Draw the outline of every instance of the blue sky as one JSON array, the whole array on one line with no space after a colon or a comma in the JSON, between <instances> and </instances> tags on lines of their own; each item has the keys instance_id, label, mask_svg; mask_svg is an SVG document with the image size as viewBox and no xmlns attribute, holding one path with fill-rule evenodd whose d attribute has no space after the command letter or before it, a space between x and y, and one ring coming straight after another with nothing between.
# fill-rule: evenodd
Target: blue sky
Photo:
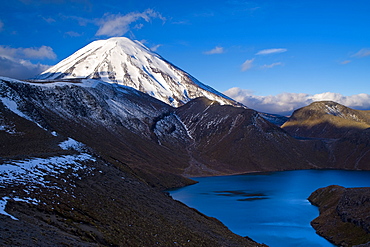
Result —
<instances>
[{"instance_id":1,"label":"blue sky","mask_svg":"<svg viewBox=\"0 0 370 247\"><path fill-rule=\"evenodd\" d=\"M357 109L370 109L370 0L332 1L304 0L300 1L286 0L277 1L273 0L177 1L172 0L152 1L108 0L102 1L88 0L15 0L2 2L0 10L0 75L18 78L32 77L49 66L53 65L94 40L108 38L114 36L123 36L141 41L172 63L188 72L199 80L255 109L272 113L289 114L292 110L318 100L333 100Z\"/></svg>"}]
</instances>

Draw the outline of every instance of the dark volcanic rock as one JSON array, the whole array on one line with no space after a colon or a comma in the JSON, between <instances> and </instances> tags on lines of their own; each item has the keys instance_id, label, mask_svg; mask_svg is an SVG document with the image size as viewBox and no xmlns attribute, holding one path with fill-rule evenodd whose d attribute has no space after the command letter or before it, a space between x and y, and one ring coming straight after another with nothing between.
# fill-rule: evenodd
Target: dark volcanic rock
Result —
<instances>
[{"instance_id":1,"label":"dark volcanic rock","mask_svg":"<svg viewBox=\"0 0 370 247\"><path fill-rule=\"evenodd\" d=\"M27 190L28 186L14 185L12 197L25 197L38 198L39 202L34 204L9 200L5 210L20 220L15 221L9 217L0 215L2 233L0 239L0 245L23 246L176 246L259 246L255 243L232 233L216 219L208 217L174 200L164 193L149 187L143 182L115 168L111 165L100 161L96 161L87 165L95 170L90 174L82 175L74 180L63 183L62 179L54 178L60 189L47 188L40 186L33 192L23 193L22 188ZM65 179L70 175L65 173Z\"/></svg>"},{"instance_id":2,"label":"dark volcanic rock","mask_svg":"<svg viewBox=\"0 0 370 247\"><path fill-rule=\"evenodd\" d=\"M340 138L332 141L328 146L330 151L330 157L329 161L332 165L333 168L342 169L365 170L369 170L370 168L369 164L370 160L370 128L359 131L355 131L348 133Z\"/></svg>"},{"instance_id":3,"label":"dark volcanic rock","mask_svg":"<svg viewBox=\"0 0 370 247\"><path fill-rule=\"evenodd\" d=\"M292 137L280 128L261 117L259 113L253 110L240 107L235 107L227 105L221 105L215 101L212 101L205 98L198 98L177 109L176 112L189 131L189 135L192 137L193 143L188 149L194 159L193 165L186 170L186 174L195 175L203 172L203 175L210 175L217 174L216 171L220 171L226 174L256 171L270 171L318 168L324 164L321 159L320 150L306 145L305 141L300 141Z\"/></svg>"},{"instance_id":4,"label":"dark volcanic rock","mask_svg":"<svg viewBox=\"0 0 370 247\"><path fill-rule=\"evenodd\" d=\"M144 94L131 89L112 85L100 84L90 87L79 86L80 81L41 85L9 80L0 80L0 183L0 206L5 207L5 211L19 220L13 220L10 216L0 215L0 246L201 246L261 246L249 239L234 234L216 219L204 215L169 197L160 189L195 183L182 175L189 162L188 153L180 152L191 142L186 129L174 114L173 108Z\"/></svg>"},{"instance_id":5,"label":"dark volcanic rock","mask_svg":"<svg viewBox=\"0 0 370 247\"><path fill-rule=\"evenodd\" d=\"M287 121L290 119L288 117L275 114L271 114L259 112L259 113L263 118L272 123L280 127L281 126Z\"/></svg>"},{"instance_id":6,"label":"dark volcanic rock","mask_svg":"<svg viewBox=\"0 0 370 247\"><path fill-rule=\"evenodd\" d=\"M180 153L174 154L176 150L184 148L187 140L183 138L178 142L179 136L186 138L184 126L171 114L173 108L145 94L129 88L117 87L109 84L99 83L95 86L85 87L70 82L57 85L44 86L36 84L18 83L3 81L0 85L3 94L7 92L12 101L16 102L21 111L31 120L31 125L35 125L34 131L40 132L43 128L50 132L55 131L60 135L72 138L92 148L107 161L114 163L122 169L128 171L132 171L152 185L161 188L177 187L193 183L189 180L178 175L187 165L188 157ZM9 156L8 150L20 143L20 147L32 141L32 136L25 141L14 141L25 135L4 135L9 137L8 141L16 144L12 146L6 145L6 149L0 150L0 156ZM24 121L24 120L4 107L5 111ZM19 153L25 152L18 148ZM41 128L37 128L36 122Z\"/></svg>"},{"instance_id":7,"label":"dark volcanic rock","mask_svg":"<svg viewBox=\"0 0 370 247\"><path fill-rule=\"evenodd\" d=\"M362 246L368 246L370 239L370 188L346 188L339 186L334 185L319 189L312 193L308 199L314 205L318 206L320 211L320 216L315 219L310 224L316 229L317 233L337 245L344 246L353 246L357 245Z\"/></svg>"}]
</instances>

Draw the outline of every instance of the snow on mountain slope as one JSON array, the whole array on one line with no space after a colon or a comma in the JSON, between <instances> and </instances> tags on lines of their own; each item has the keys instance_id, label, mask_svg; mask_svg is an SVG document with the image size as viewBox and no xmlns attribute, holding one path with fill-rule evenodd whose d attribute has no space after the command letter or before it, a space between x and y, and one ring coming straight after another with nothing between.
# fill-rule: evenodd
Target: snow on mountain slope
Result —
<instances>
[{"instance_id":1,"label":"snow on mountain slope","mask_svg":"<svg viewBox=\"0 0 370 247\"><path fill-rule=\"evenodd\" d=\"M4 187L13 184L39 184L45 187L51 186L45 181L44 176L52 176L56 177L68 170L72 170L71 176L79 177L77 171L81 170L89 173L92 169L83 164L87 161L92 162L96 161L90 154L84 153L80 153L80 154L57 156L45 158L30 158L23 160L12 160L3 162L0 167L0 187Z\"/></svg>"},{"instance_id":2,"label":"snow on mountain slope","mask_svg":"<svg viewBox=\"0 0 370 247\"><path fill-rule=\"evenodd\" d=\"M52 80L61 79L84 78L96 79L111 83L115 83L131 87L148 94L164 102L176 107L180 106L194 98L203 96L212 100L216 100L222 104L236 104L236 102L210 87L203 84L185 72L165 60L157 54L151 51L141 43L124 37L116 37L105 40L94 41L36 77L37 80Z\"/></svg>"},{"instance_id":3,"label":"snow on mountain slope","mask_svg":"<svg viewBox=\"0 0 370 247\"><path fill-rule=\"evenodd\" d=\"M62 119L59 122L67 121L69 125L76 124L79 126L84 122L89 125L98 126L112 130L123 127L128 131L134 133L148 140L154 139L157 143L176 142L178 138L184 140L183 136L187 137L186 130L181 122L174 113L172 107L148 95L129 87L91 79L80 79L72 81L58 81L39 83L33 83L15 80L8 78L0 77L0 104L10 111L21 117L34 123L43 130L54 131L48 120L50 114L57 116ZM0 115L0 129L8 132L12 132L11 123L3 122Z\"/></svg>"}]
</instances>

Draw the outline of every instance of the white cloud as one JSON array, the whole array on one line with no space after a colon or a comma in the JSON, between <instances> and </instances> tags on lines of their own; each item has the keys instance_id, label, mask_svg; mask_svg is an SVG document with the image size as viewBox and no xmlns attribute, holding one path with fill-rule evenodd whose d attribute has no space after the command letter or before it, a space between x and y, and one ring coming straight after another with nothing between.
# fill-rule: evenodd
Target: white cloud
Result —
<instances>
[{"instance_id":1,"label":"white cloud","mask_svg":"<svg viewBox=\"0 0 370 247\"><path fill-rule=\"evenodd\" d=\"M78 37L83 35L74 31L69 31L64 34L66 34L70 36L71 37Z\"/></svg>"},{"instance_id":2,"label":"white cloud","mask_svg":"<svg viewBox=\"0 0 370 247\"><path fill-rule=\"evenodd\" d=\"M4 24L0 19L0 32L3 30Z\"/></svg>"},{"instance_id":3,"label":"white cloud","mask_svg":"<svg viewBox=\"0 0 370 247\"><path fill-rule=\"evenodd\" d=\"M172 22L172 24L179 25L190 25L190 21L188 20L184 20L180 21Z\"/></svg>"},{"instance_id":4,"label":"white cloud","mask_svg":"<svg viewBox=\"0 0 370 247\"><path fill-rule=\"evenodd\" d=\"M0 46L0 56L4 56L13 57L16 55L17 50L16 48L12 48L4 46Z\"/></svg>"},{"instance_id":5,"label":"white cloud","mask_svg":"<svg viewBox=\"0 0 370 247\"><path fill-rule=\"evenodd\" d=\"M50 59L54 59L56 58L56 54L54 53L52 48L47 46L42 46L38 48L25 48L21 51L25 56L25 57L33 59L43 59L45 58Z\"/></svg>"},{"instance_id":6,"label":"white cloud","mask_svg":"<svg viewBox=\"0 0 370 247\"><path fill-rule=\"evenodd\" d=\"M139 23L141 24L136 24L134 27L134 29L142 29L144 25L145 24Z\"/></svg>"},{"instance_id":7,"label":"white cloud","mask_svg":"<svg viewBox=\"0 0 370 247\"><path fill-rule=\"evenodd\" d=\"M78 16L72 16L60 15L62 18L67 19L71 19L77 21L79 26L87 26L88 24L92 24L99 25L99 24L101 20L99 19L91 19L85 18Z\"/></svg>"},{"instance_id":8,"label":"white cloud","mask_svg":"<svg viewBox=\"0 0 370 247\"><path fill-rule=\"evenodd\" d=\"M346 61L342 61L341 64L345 65L346 64L351 63L351 60L344 60Z\"/></svg>"},{"instance_id":9,"label":"white cloud","mask_svg":"<svg viewBox=\"0 0 370 247\"><path fill-rule=\"evenodd\" d=\"M338 93L326 92L327 93L316 94L311 96L311 99L314 101L330 100L345 105L345 106L357 109L369 109L370 107L370 95L365 93L354 95L348 96L344 96Z\"/></svg>"},{"instance_id":10,"label":"white cloud","mask_svg":"<svg viewBox=\"0 0 370 247\"><path fill-rule=\"evenodd\" d=\"M364 48L362 49L355 54L351 56L353 57L365 57L370 56L370 48Z\"/></svg>"},{"instance_id":11,"label":"white cloud","mask_svg":"<svg viewBox=\"0 0 370 247\"><path fill-rule=\"evenodd\" d=\"M267 55L271 54L282 53L287 51L287 49L283 48L274 48L272 49L265 49L260 51L255 54L256 55Z\"/></svg>"},{"instance_id":12,"label":"white cloud","mask_svg":"<svg viewBox=\"0 0 370 247\"><path fill-rule=\"evenodd\" d=\"M152 47L151 48L152 51L157 51L157 49L163 45L159 44L157 45L156 45Z\"/></svg>"},{"instance_id":13,"label":"white cloud","mask_svg":"<svg viewBox=\"0 0 370 247\"><path fill-rule=\"evenodd\" d=\"M161 14L151 9L148 9L141 13L137 12L132 12L125 15L117 14L118 15L110 14L111 15L106 14L104 18L98 20L99 29L95 35L98 36L122 36L130 30L130 24L139 20L139 19L143 19L147 22L154 18L158 18L164 21L166 20ZM141 26L136 26L139 27Z\"/></svg>"},{"instance_id":14,"label":"white cloud","mask_svg":"<svg viewBox=\"0 0 370 247\"><path fill-rule=\"evenodd\" d=\"M42 46L38 48L13 48L5 46L0 46L0 56L14 58L18 58L23 59L21 58L38 59L54 59L56 58L56 54L54 53L52 48L47 46Z\"/></svg>"},{"instance_id":15,"label":"white cloud","mask_svg":"<svg viewBox=\"0 0 370 247\"><path fill-rule=\"evenodd\" d=\"M33 77L34 77L49 68L51 66L40 64L34 64L27 60L19 59L15 59L7 57L1 56L0 54L0 75L17 79L27 79Z\"/></svg>"},{"instance_id":16,"label":"white cloud","mask_svg":"<svg viewBox=\"0 0 370 247\"><path fill-rule=\"evenodd\" d=\"M214 49L204 52L204 54L209 54L207 55L215 54L219 54L224 53L224 48L219 46L216 46Z\"/></svg>"},{"instance_id":17,"label":"white cloud","mask_svg":"<svg viewBox=\"0 0 370 247\"><path fill-rule=\"evenodd\" d=\"M56 20L50 17L48 18L43 17L43 20L50 24L51 23L56 22Z\"/></svg>"},{"instance_id":18,"label":"white cloud","mask_svg":"<svg viewBox=\"0 0 370 247\"><path fill-rule=\"evenodd\" d=\"M254 57L253 59L247 60L241 65L241 71L245 71L251 69L253 65Z\"/></svg>"},{"instance_id":19,"label":"white cloud","mask_svg":"<svg viewBox=\"0 0 370 247\"><path fill-rule=\"evenodd\" d=\"M33 77L49 68L51 66L40 64L35 64L26 59L55 59L56 55L53 51L51 47L46 46L42 46L38 48L13 48L5 46L0 46L0 75L14 78L19 79L27 79Z\"/></svg>"},{"instance_id":20,"label":"white cloud","mask_svg":"<svg viewBox=\"0 0 370 247\"><path fill-rule=\"evenodd\" d=\"M275 67L276 66L283 66L283 63L281 62L276 62L278 63L273 63L268 65L264 65L260 67L263 69L266 69Z\"/></svg>"},{"instance_id":21,"label":"white cloud","mask_svg":"<svg viewBox=\"0 0 370 247\"><path fill-rule=\"evenodd\" d=\"M282 93L277 95L261 96L254 95L252 91L235 87L227 90L223 93L248 107L262 112L279 114L284 115L290 115L295 110L304 106L306 106L315 101L322 101L327 100L336 102L355 109L370 109L370 94L360 94L349 96L344 96L338 93L327 92L313 95L302 93Z\"/></svg>"}]
</instances>

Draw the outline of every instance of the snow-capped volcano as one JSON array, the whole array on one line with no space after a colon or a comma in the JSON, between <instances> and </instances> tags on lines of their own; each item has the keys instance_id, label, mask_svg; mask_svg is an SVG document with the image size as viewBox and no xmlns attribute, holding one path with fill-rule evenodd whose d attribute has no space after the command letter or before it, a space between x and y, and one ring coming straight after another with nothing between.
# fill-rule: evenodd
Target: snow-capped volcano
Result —
<instances>
[{"instance_id":1,"label":"snow-capped volcano","mask_svg":"<svg viewBox=\"0 0 370 247\"><path fill-rule=\"evenodd\" d=\"M203 96L212 100L216 100L222 104L235 104L235 102L226 96L218 92L212 88L201 83L187 73L168 62L138 41L133 41L124 37L116 37L105 40L94 41L39 75L36 79L41 80L52 80L61 79L84 78L99 79L111 83L115 83L131 87L148 94L175 107L182 105L194 98Z\"/></svg>"}]
</instances>

